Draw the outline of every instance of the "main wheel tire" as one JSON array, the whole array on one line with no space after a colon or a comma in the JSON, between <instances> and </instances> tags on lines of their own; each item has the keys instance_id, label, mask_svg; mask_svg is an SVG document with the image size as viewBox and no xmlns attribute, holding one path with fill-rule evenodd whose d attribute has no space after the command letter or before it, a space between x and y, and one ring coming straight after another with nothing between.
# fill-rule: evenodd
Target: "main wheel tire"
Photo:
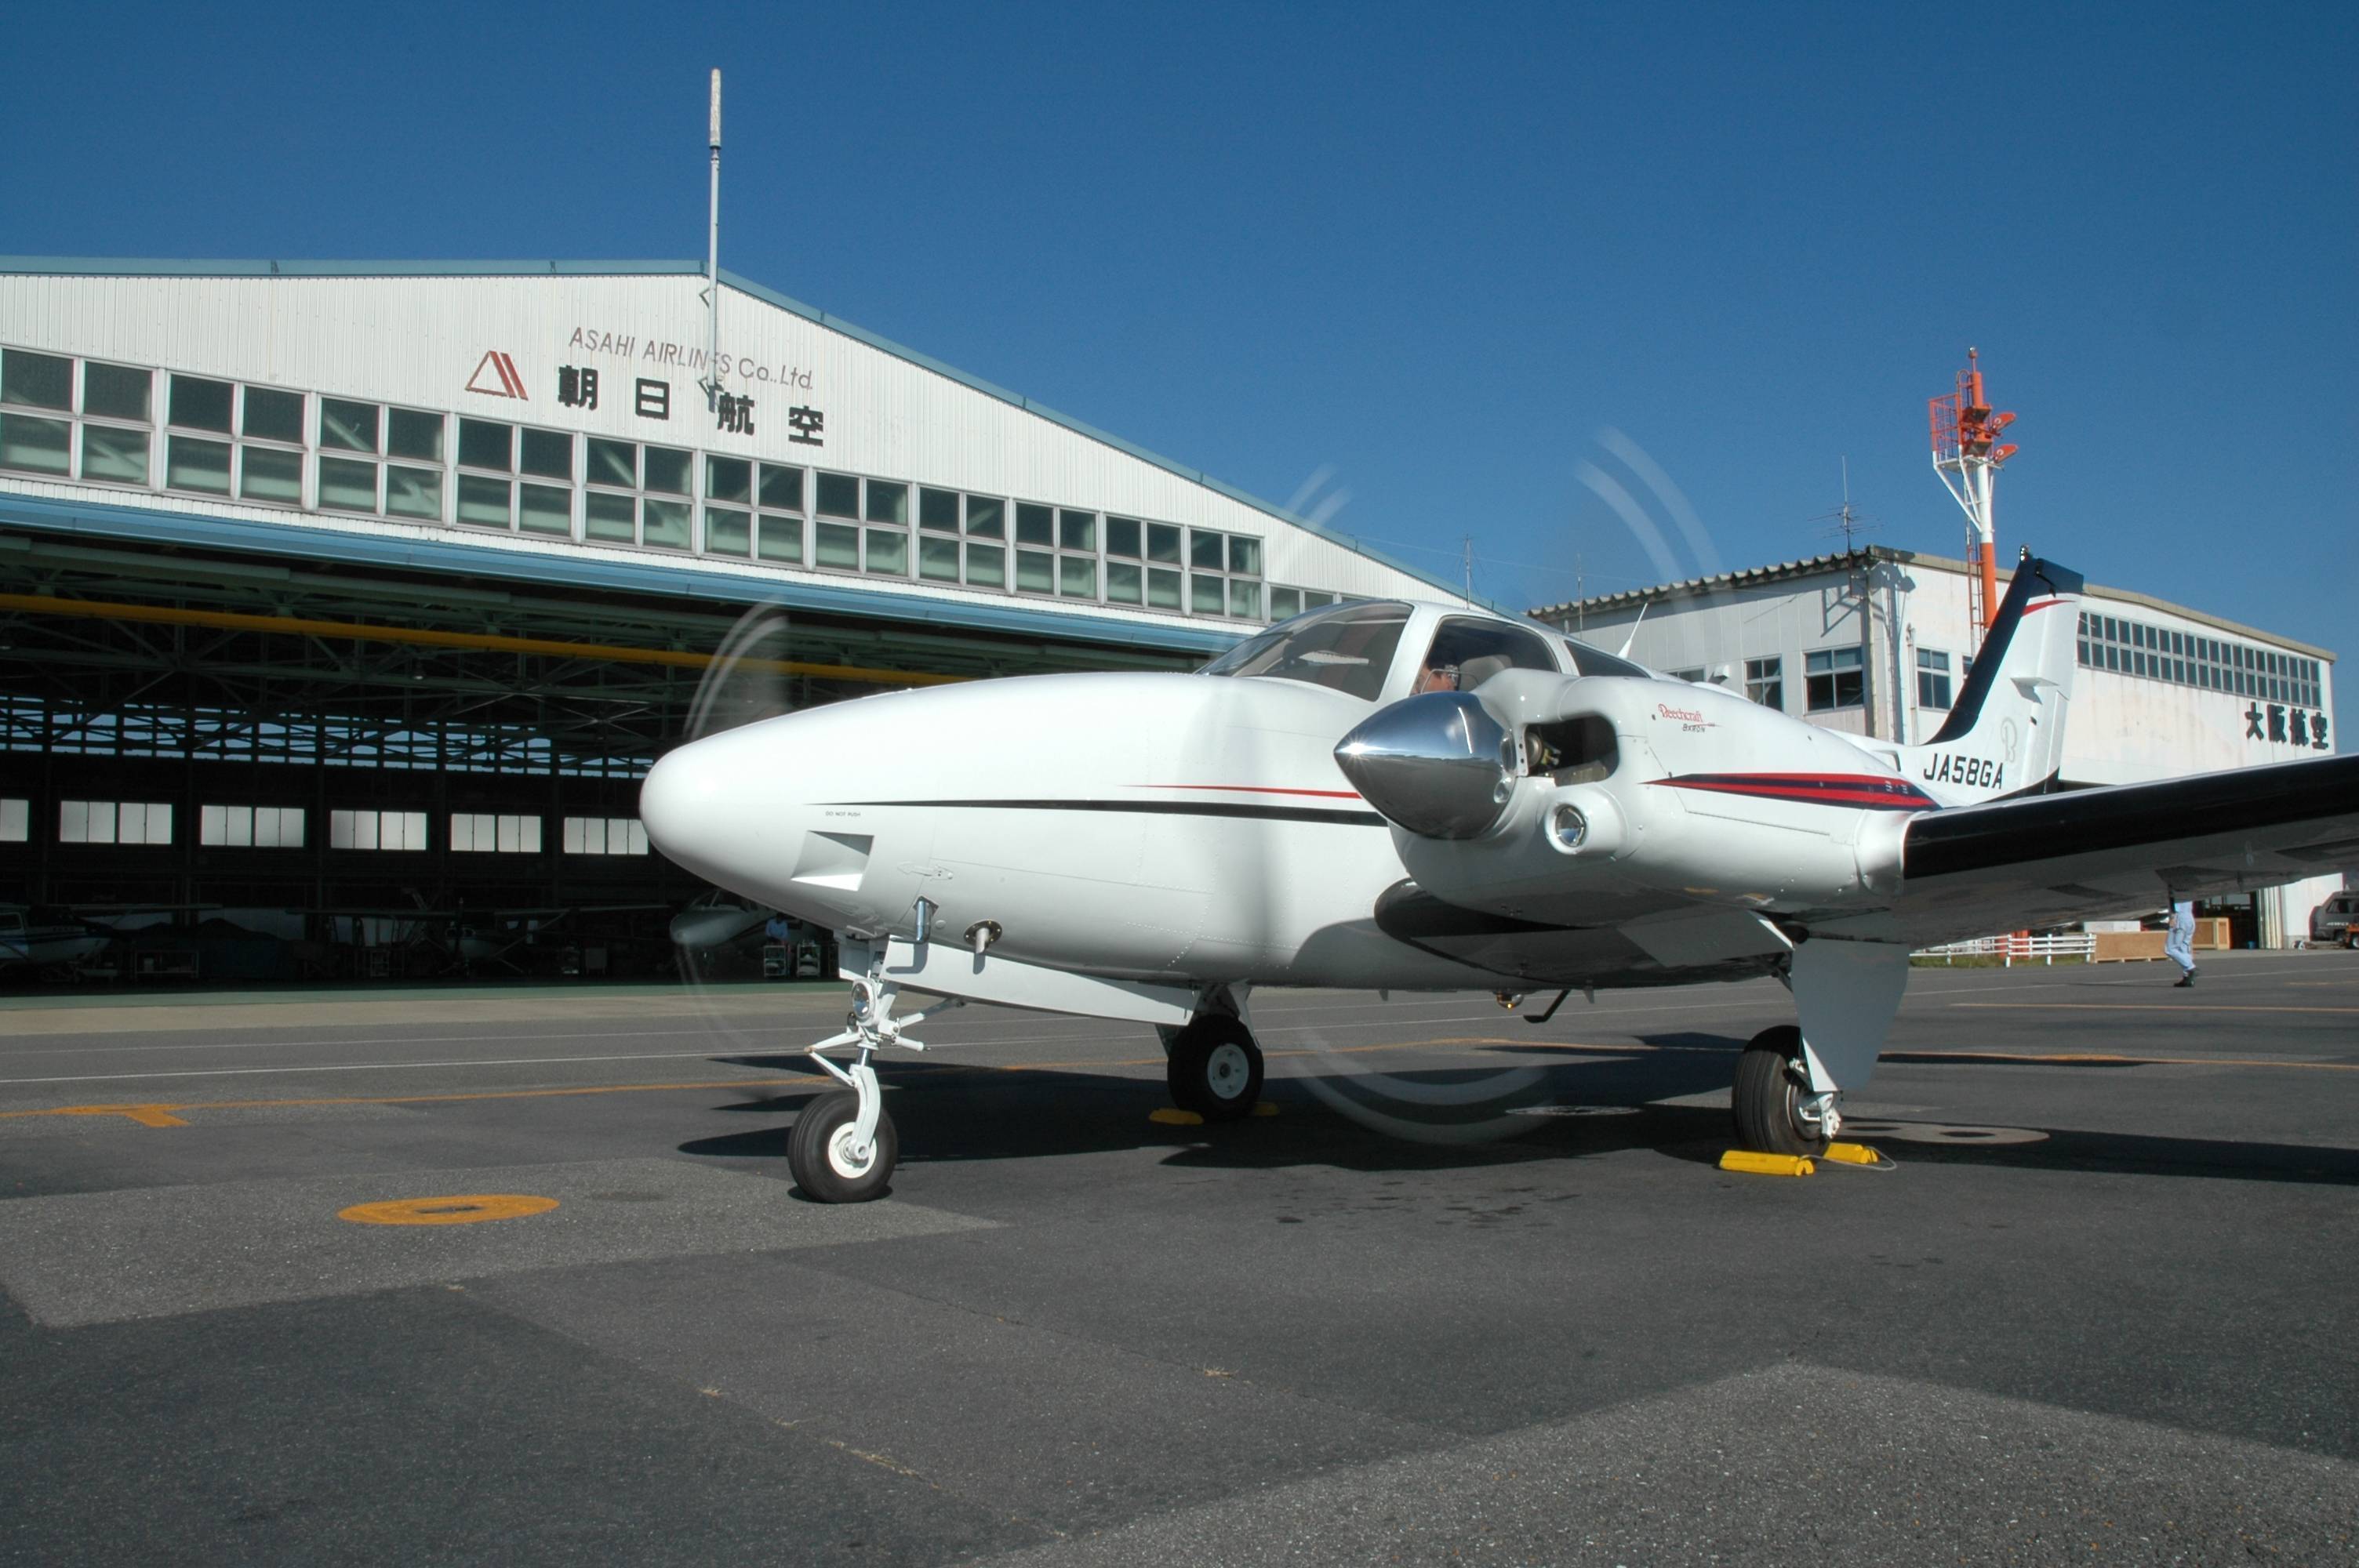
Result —
<instances>
[{"instance_id":1,"label":"main wheel tire","mask_svg":"<svg viewBox=\"0 0 2359 1568\"><path fill-rule=\"evenodd\" d=\"M1798 1027L1786 1024L1763 1031L1753 1038L1741 1056L1731 1098L1735 1133L1740 1147L1756 1152L1807 1157L1822 1155L1830 1142L1821 1129L1803 1120L1799 1110L1806 1090L1790 1067L1802 1057L1802 1036Z\"/></svg>"},{"instance_id":2,"label":"main wheel tire","mask_svg":"<svg viewBox=\"0 0 2359 1568\"><path fill-rule=\"evenodd\" d=\"M865 1160L857 1158L851 1143L858 1114L858 1094L850 1090L839 1090L818 1098L806 1106L792 1129L788 1147L788 1166L798 1186L812 1200L824 1203L866 1202L885 1195L897 1159L897 1134L890 1115L881 1111Z\"/></svg>"},{"instance_id":3,"label":"main wheel tire","mask_svg":"<svg viewBox=\"0 0 2359 1568\"><path fill-rule=\"evenodd\" d=\"M1201 1116L1208 1122L1232 1120L1249 1115L1261 1096L1265 1071L1264 1055L1241 1020L1224 1015L1200 1015L1176 1033L1168 1046L1167 1082L1175 1106Z\"/></svg>"}]
</instances>

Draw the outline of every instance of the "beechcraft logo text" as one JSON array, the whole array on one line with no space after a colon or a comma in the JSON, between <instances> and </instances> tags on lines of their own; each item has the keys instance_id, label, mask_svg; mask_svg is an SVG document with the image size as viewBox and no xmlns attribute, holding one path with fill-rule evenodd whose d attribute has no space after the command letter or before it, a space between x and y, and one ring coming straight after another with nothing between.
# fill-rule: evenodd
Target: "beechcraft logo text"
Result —
<instances>
[{"instance_id":1,"label":"beechcraft logo text","mask_svg":"<svg viewBox=\"0 0 2359 1568\"><path fill-rule=\"evenodd\" d=\"M523 380L510 354L494 350L485 351L466 384L467 391L484 395L528 401Z\"/></svg>"}]
</instances>

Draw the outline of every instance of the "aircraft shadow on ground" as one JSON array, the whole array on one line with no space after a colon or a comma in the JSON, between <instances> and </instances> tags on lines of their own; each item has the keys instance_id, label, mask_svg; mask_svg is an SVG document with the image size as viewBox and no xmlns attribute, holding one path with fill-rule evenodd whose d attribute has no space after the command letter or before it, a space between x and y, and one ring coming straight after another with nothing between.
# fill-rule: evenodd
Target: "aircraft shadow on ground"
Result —
<instances>
[{"instance_id":1,"label":"aircraft shadow on ground","mask_svg":"<svg viewBox=\"0 0 2359 1568\"><path fill-rule=\"evenodd\" d=\"M1713 1165L1733 1140L1725 1109L1658 1102L1727 1088L1743 1041L1705 1034L1647 1036L1648 1051L1543 1043L1490 1048L1524 1071L1474 1103L1432 1105L1402 1097L1458 1092L1503 1071L1498 1066L1373 1075L1350 1057L1287 1059L1265 1095L1279 1114L1224 1124L1170 1126L1147 1119L1169 1099L1158 1080L1059 1068L1003 1069L951 1063L895 1063L883 1074L905 1163L961 1162L1165 1148L1174 1166L1268 1170L1313 1163L1367 1173L1440 1171L1643 1150L1690 1164ZM2359 1186L2359 1150L2025 1127L2045 1135L2035 1142L1888 1141L1879 1145L1899 1163L2080 1171ZM785 1160L793 1115L826 1087L799 1084L725 1108L734 1113L777 1119L766 1125L681 1144L681 1153L717 1157ZM808 1057L767 1054L720 1058L735 1065L806 1072ZM1401 1119L1422 1122L1419 1131L1397 1130ZM1336 1101L1364 1108L1357 1119Z\"/></svg>"}]
</instances>

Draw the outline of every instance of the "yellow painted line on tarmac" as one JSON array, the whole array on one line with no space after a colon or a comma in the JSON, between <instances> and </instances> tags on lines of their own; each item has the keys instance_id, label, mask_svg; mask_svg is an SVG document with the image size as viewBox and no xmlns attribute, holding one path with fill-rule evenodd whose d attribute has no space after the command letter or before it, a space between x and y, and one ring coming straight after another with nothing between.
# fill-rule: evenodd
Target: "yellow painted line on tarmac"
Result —
<instances>
[{"instance_id":1,"label":"yellow painted line on tarmac","mask_svg":"<svg viewBox=\"0 0 2359 1568\"><path fill-rule=\"evenodd\" d=\"M2273 1005L2201 1004L2183 1001L2159 1000L2146 1002L2033 1002L1971 1001L1948 1003L1951 1008L2028 1011L2168 1011L2201 1012L2359 1014L2359 1007L2312 1007Z\"/></svg>"},{"instance_id":2,"label":"yellow painted line on tarmac","mask_svg":"<svg viewBox=\"0 0 2359 1568\"><path fill-rule=\"evenodd\" d=\"M25 1112L6 1113L12 1115L42 1114L91 1116L117 1115L125 1117L142 1126L159 1128L187 1126L186 1122L170 1113L170 1108L151 1104L138 1105L102 1105L65 1108L45 1112L28 1113Z\"/></svg>"},{"instance_id":3,"label":"yellow painted line on tarmac","mask_svg":"<svg viewBox=\"0 0 2359 1568\"><path fill-rule=\"evenodd\" d=\"M534 1195L496 1194L493 1195L465 1195L379 1201L354 1205L339 1211L338 1217L351 1223L387 1226L409 1226L463 1224L523 1217L553 1210L560 1206L558 1199Z\"/></svg>"},{"instance_id":4,"label":"yellow painted line on tarmac","mask_svg":"<svg viewBox=\"0 0 2359 1568\"><path fill-rule=\"evenodd\" d=\"M829 1081L816 1075L797 1075L781 1077L544 1088L525 1090L371 1097L327 1097L298 1098L174 1102L163 1105L63 1107L0 1111L0 1119L50 1116L127 1114L143 1125L158 1127L189 1125L170 1113L177 1111L430 1103L589 1096L622 1093L666 1092L755 1087L791 1087Z\"/></svg>"}]
</instances>

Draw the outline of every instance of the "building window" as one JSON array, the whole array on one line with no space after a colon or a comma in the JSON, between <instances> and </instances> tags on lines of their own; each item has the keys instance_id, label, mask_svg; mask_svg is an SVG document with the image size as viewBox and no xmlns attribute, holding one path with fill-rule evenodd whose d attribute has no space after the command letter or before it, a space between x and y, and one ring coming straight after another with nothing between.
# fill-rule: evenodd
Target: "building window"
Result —
<instances>
[{"instance_id":1,"label":"building window","mask_svg":"<svg viewBox=\"0 0 2359 1568\"><path fill-rule=\"evenodd\" d=\"M48 476L65 477L70 473L72 427L68 417L48 417L49 411L63 416L71 410L72 359L11 349L0 356L0 467Z\"/></svg>"},{"instance_id":2,"label":"building window","mask_svg":"<svg viewBox=\"0 0 2359 1568\"><path fill-rule=\"evenodd\" d=\"M1951 655L1944 651L1918 648L1916 655L1918 705L1922 708L1946 709L1953 706Z\"/></svg>"},{"instance_id":3,"label":"building window","mask_svg":"<svg viewBox=\"0 0 2359 1568\"><path fill-rule=\"evenodd\" d=\"M1205 529L1190 529L1188 550L1188 608L1190 613L1256 620L1263 618L1263 597L1261 540L1248 536L1226 535Z\"/></svg>"},{"instance_id":4,"label":"building window","mask_svg":"<svg viewBox=\"0 0 2359 1568\"><path fill-rule=\"evenodd\" d=\"M1178 526L1110 515L1105 518L1105 598L1109 602L1178 611L1184 603L1181 561L1181 531Z\"/></svg>"},{"instance_id":5,"label":"building window","mask_svg":"<svg viewBox=\"0 0 2359 1568\"><path fill-rule=\"evenodd\" d=\"M965 583L973 588L1004 590L1007 584L1006 546L1006 503L1002 498L968 495L964 497L964 524L963 564Z\"/></svg>"},{"instance_id":6,"label":"building window","mask_svg":"<svg viewBox=\"0 0 2359 1568\"><path fill-rule=\"evenodd\" d=\"M1016 543L1015 585L1018 592L1047 595L1055 591L1055 508L1042 503L1017 502L1015 505Z\"/></svg>"},{"instance_id":7,"label":"building window","mask_svg":"<svg viewBox=\"0 0 2359 1568\"><path fill-rule=\"evenodd\" d=\"M650 849L644 825L636 817L590 817L568 816L563 820L563 853L587 855L647 855Z\"/></svg>"},{"instance_id":8,"label":"building window","mask_svg":"<svg viewBox=\"0 0 2359 1568\"><path fill-rule=\"evenodd\" d=\"M406 520L441 522L444 517L446 416L321 395L317 418L316 503L321 510L384 514Z\"/></svg>"},{"instance_id":9,"label":"building window","mask_svg":"<svg viewBox=\"0 0 2359 1568\"><path fill-rule=\"evenodd\" d=\"M590 542L640 545L647 547L683 551L691 548L693 508L690 493L693 472L692 455L686 450L595 437L586 438L582 535Z\"/></svg>"},{"instance_id":10,"label":"building window","mask_svg":"<svg viewBox=\"0 0 2359 1568\"><path fill-rule=\"evenodd\" d=\"M1782 655L1763 658L1750 658L1745 661L1745 688L1747 697L1757 704L1783 712Z\"/></svg>"},{"instance_id":11,"label":"building window","mask_svg":"<svg viewBox=\"0 0 2359 1568\"><path fill-rule=\"evenodd\" d=\"M0 842L22 843L29 841L29 799L18 797L0 798Z\"/></svg>"},{"instance_id":12,"label":"building window","mask_svg":"<svg viewBox=\"0 0 2359 1568\"><path fill-rule=\"evenodd\" d=\"M1271 585L1269 589L1270 618L1274 622L1288 619L1297 614L1331 606L1339 601L1339 596L1332 592L1287 586Z\"/></svg>"},{"instance_id":13,"label":"building window","mask_svg":"<svg viewBox=\"0 0 2359 1568\"><path fill-rule=\"evenodd\" d=\"M1810 651L1806 654L1806 698L1809 711L1815 712L1864 705L1864 659L1862 650L1855 645Z\"/></svg>"},{"instance_id":14,"label":"building window","mask_svg":"<svg viewBox=\"0 0 2359 1568\"><path fill-rule=\"evenodd\" d=\"M538 854L541 850L542 819L537 815L453 813L450 819L448 846L451 852Z\"/></svg>"},{"instance_id":15,"label":"building window","mask_svg":"<svg viewBox=\"0 0 2359 1568\"><path fill-rule=\"evenodd\" d=\"M862 570L872 574L906 578L909 576L909 485L871 479L864 481Z\"/></svg>"},{"instance_id":16,"label":"building window","mask_svg":"<svg viewBox=\"0 0 2359 1568\"><path fill-rule=\"evenodd\" d=\"M2075 653L2082 667L2111 671L2247 697L2311 708L2323 707L2322 666L2320 662L2170 629L2155 627L2098 613L2082 613Z\"/></svg>"},{"instance_id":17,"label":"building window","mask_svg":"<svg viewBox=\"0 0 2359 1568\"><path fill-rule=\"evenodd\" d=\"M919 486L916 568L919 579L954 584L962 581L961 531L961 497L958 492Z\"/></svg>"},{"instance_id":18,"label":"building window","mask_svg":"<svg viewBox=\"0 0 2359 1568\"><path fill-rule=\"evenodd\" d=\"M756 473L756 522L755 550L757 560L780 564L799 565L805 560L805 471L799 468L759 462Z\"/></svg>"},{"instance_id":19,"label":"building window","mask_svg":"<svg viewBox=\"0 0 2359 1568\"><path fill-rule=\"evenodd\" d=\"M427 812L362 809L331 811L331 849L419 851L427 849Z\"/></svg>"},{"instance_id":20,"label":"building window","mask_svg":"<svg viewBox=\"0 0 2359 1568\"><path fill-rule=\"evenodd\" d=\"M10 349L0 352L0 467L53 478L74 476L101 482L147 485L150 472L152 373L144 369L80 361L80 396L75 396L78 362L70 357ZM77 427L80 442L79 462L74 460ZM78 426L70 416L78 410L82 416Z\"/></svg>"},{"instance_id":21,"label":"building window","mask_svg":"<svg viewBox=\"0 0 2359 1568\"><path fill-rule=\"evenodd\" d=\"M305 834L305 811L299 807L207 805L201 806L200 845L217 847L303 848Z\"/></svg>"},{"instance_id":22,"label":"building window","mask_svg":"<svg viewBox=\"0 0 2359 1568\"><path fill-rule=\"evenodd\" d=\"M167 802L60 801L59 842L70 844L147 844L168 845L171 841L172 806Z\"/></svg>"}]
</instances>

